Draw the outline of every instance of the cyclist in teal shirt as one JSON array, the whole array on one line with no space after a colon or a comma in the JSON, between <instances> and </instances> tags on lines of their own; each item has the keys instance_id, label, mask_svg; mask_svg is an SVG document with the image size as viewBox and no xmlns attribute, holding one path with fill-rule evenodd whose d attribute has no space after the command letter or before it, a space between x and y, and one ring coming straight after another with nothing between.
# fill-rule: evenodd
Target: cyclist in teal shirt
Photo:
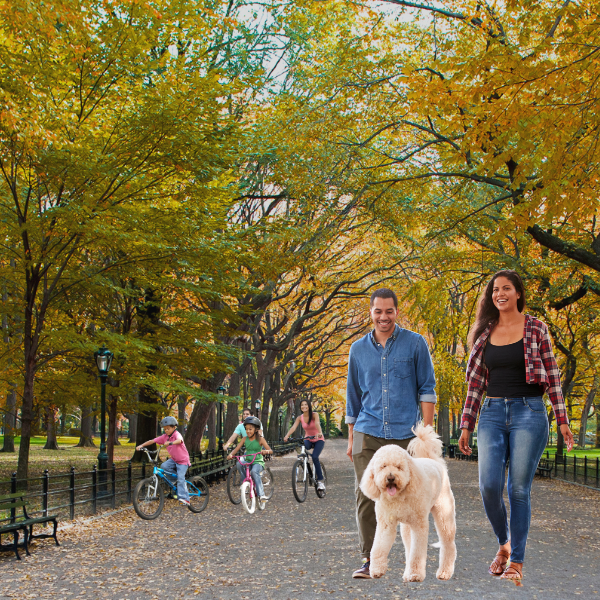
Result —
<instances>
[{"instance_id":1,"label":"cyclist in teal shirt","mask_svg":"<svg viewBox=\"0 0 600 600\"><path fill-rule=\"evenodd\" d=\"M242 420L235 429L234 432L224 445L224 449L227 450L236 440L238 436L242 437L246 437L246 431L244 425L244 420L251 416L251 412L249 408L244 408L242 414ZM259 420L260 428L259 435L262 435L262 424Z\"/></svg>"}]
</instances>

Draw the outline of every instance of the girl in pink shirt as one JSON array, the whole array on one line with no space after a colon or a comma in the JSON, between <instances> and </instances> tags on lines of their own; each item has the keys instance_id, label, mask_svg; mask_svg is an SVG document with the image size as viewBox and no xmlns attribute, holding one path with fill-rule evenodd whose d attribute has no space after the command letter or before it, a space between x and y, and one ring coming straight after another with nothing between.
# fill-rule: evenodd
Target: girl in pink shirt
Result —
<instances>
[{"instance_id":1,"label":"girl in pink shirt","mask_svg":"<svg viewBox=\"0 0 600 600\"><path fill-rule=\"evenodd\" d=\"M166 447L171 458L162 463L161 468L167 473L172 476L177 477L177 496L179 501L184 505L189 506L189 495L185 478L188 467L191 464L188 452L181 435L177 430L177 420L173 417L169 416L164 418L160 424L164 431L163 435L148 441L136 447L136 450L140 450L144 447L155 443Z\"/></svg>"}]
</instances>

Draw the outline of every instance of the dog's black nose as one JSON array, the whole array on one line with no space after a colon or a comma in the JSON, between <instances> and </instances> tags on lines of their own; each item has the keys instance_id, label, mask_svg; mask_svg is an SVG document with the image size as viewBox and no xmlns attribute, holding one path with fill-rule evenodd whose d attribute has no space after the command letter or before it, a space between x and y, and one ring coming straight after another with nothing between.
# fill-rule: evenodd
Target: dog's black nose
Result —
<instances>
[{"instance_id":1,"label":"dog's black nose","mask_svg":"<svg viewBox=\"0 0 600 600\"><path fill-rule=\"evenodd\" d=\"M393 475L392 474L388 474L387 479L389 481L394 481L395 479Z\"/></svg>"}]
</instances>

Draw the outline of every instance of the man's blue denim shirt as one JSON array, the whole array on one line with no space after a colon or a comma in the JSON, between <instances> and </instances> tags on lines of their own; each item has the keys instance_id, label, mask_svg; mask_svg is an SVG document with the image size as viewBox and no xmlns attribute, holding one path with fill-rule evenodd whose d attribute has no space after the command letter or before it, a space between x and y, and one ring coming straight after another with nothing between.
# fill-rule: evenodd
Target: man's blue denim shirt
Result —
<instances>
[{"instance_id":1,"label":"man's blue denim shirt","mask_svg":"<svg viewBox=\"0 0 600 600\"><path fill-rule=\"evenodd\" d=\"M387 340L385 348L375 340L372 332L352 344L349 355L347 391L346 423L354 425L354 430L380 438L391 439L404 439L413 437L412 429L420 419L419 402L436 402L434 369L426 340L419 334L403 329L396 324L394 334Z\"/></svg>"}]
</instances>

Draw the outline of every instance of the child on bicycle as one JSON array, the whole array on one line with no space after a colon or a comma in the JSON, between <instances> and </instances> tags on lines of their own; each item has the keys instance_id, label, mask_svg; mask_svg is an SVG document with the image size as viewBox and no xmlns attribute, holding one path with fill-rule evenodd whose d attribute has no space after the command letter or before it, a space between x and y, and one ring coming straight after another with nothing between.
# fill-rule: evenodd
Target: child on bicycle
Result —
<instances>
[{"instance_id":1,"label":"child on bicycle","mask_svg":"<svg viewBox=\"0 0 600 600\"><path fill-rule=\"evenodd\" d=\"M261 453L256 455L254 461L250 467L250 472L256 488L259 497L261 501L267 501L264 491L261 474L264 469L264 460L263 455L273 453L263 436L259 434L261 427L259 419L253 416L249 416L243 422L246 431L246 435L236 447L227 457L230 461L245 443L245 453L250 454ZM246 464L251 462L253 457L248 457L247 461L238 461L237 467L243 479L245 476L245 472Z\"/></svg>"},{"instance_id":2,"label":"child on bicycle","mask_svg":"<svg viewBox=\"0 0 600 600\"><path fill-rule=\"evenodd\" d=\"M169 416L162 419L160 424L164 431L163 435L148 441L136 447L138 451L145 447L154 443L166 446L170 458L161 464L161 468L170 475L177 477L177 497L179 501L186 506L190 506L189 495L185 478L187 470L190 465L190 458L182 436L177 430L177 421L173 416Z\"/></svg>"}]
</instances>

